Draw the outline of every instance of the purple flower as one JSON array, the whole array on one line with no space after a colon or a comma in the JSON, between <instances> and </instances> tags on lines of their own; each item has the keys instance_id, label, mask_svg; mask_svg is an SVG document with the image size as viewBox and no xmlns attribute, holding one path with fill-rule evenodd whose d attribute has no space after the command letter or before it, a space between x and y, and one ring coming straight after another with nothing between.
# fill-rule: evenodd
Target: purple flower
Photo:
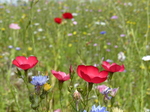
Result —
<instances>
[{"instance_id":1,"label":"purple flower","mask_svg":"<svg viewBox=\"0 0 150 112\"><path fill-rule=\"evenodd\" d=\"M110 49L106 49L107 53L108 52L112 51Z\"/></svg>"},{"instance_id":2,"label":"purple flower","mask_svg":"<svg viewBox=\"0 0 150 112\"><path fill-rule=\"evenodd\" d=\"M101 31L100 34L106 34L106 31Z\"/></svg>"},{"instance_id":3,"label":"purple flower","mask_svg":"<svg viewBox=\"0 0 150 112\"><path fill-rule=\"evenodd\" d=\"M77 22L75 21L72 22L74 23L72 24L77 25Z\"/></svg>"},{"instance_id":4,"label":"purple flower","mask_svg":"<svg viewBox=\"0 0 150 112\"><path fill-rule=\"evenodd\" d=\"M108 86L104 85L100 85L96 87L98 88L96 89L98 89L100 93L104 95L104 99L106 100L110 100L112 96L113 98L116 94L119 88L109 88ZM111 96L108 96L109 93Z\"/></svg>"},{"instance_id":5,"label":"purple flower","mask_svg":"<svg viewBox=\"0 0 150 112\"><path fill-rule=\"evenodd\" d=\"M21 50L21 48L20 47L16 47L16 50Z\"/></svg>"},{"instance_id":6,"label":"purple flower","mask_svg":"<svg viewBox=\"0 0 150 112\"><path fill-rule=\"evenodd\" d=\"M111 19L118 19L118 16L112 16Z\"/></svg>"},{"instance_id":7,"label":"purple flower","mask_svg":"<svg viewBox=\"0 0 150 112\"><path fill-rule=\"evenodd\" d=\"M115 44L114 48L118 48L117 44L116 46Z\"/></svg>"},{"instance_id":8,"label":"purple flower","mask_svg":"<svg viewBox=\"0 0 150 112\"><path fill-rule=\"evenodd\" d=\"M12 23L9 25L9 28L17 30L21 28L20 27L18 24Z\"/></svg>"},{"instance_id":9,"label":"purple flower","mask_svg":"<svg viewBox=\"0 0 150 112\"><path fill-rule=\"evenodd\" d=\"M107 111L106 111L106 107L97 106L97 108L94 104L92 107L92 110L89 112L109 112ZM85 109L83 112L87 112Z\"/></svg>"},{"instance_id":10,"label":"purple flower","mask_svg":"<svg viewBox=\"0 0 150 112\"><path fill-rule=\"evenodd\" d=\"M36 86L41 86L45 84L49 79L47 76L33 76L32 79L31 84L35 85Z\"/></svg>"},{"instance_id":11,"label":"purple flower","mask_svg":"<svg viewBox=\"0 0 150 112\"><path fill-rule=\"evenodd\" d=\"M68 36L72 36L72 33L69 33Z\"/></svg>"},{"instance_id":12,"label":"purple flower","mask_svg":"<svg viewBox=\"0 0 150 112\"><path fill-rule=\"evenodd\" d=\"M97 46L97 43L94 43L93 46Z\"/></svg>"},{"instance_id":13,"label":"purple flower","mask_svg":"<svg viewBox=\"0 0 150 112\"><path fill-rule=\"evenodd\" d=\"M9 45L8 48L12 49L14 47L11 45Z\"/></svg>"},{"instance_id":14,"label":"purple flower","mask_svg":"<svg viewBox=\"0 0 150 112\"><path fill-rule=\"evenodd\" d=\"M125 34L121 34L120 37L125 37L126 35Z\"/></svg>"},{"instance_id":15,"label":"purple flower","mask_svg":"<svg viewBox=\"0 0 150 112\"><path fill-rule=\"evenodd\" d=\"M114 62L113 61L109 59L105 60L110 63Z\"/></svg>"},{"instance_id":16,"label":"purple flower","mask_svg":"<svg viewBox=\"0 0 150 112\"><path fill-rule=\"evenodd\" d=\"M111 45L110 41L109 43L108 41L107 45Z\"/></svg>"}]
</instances>

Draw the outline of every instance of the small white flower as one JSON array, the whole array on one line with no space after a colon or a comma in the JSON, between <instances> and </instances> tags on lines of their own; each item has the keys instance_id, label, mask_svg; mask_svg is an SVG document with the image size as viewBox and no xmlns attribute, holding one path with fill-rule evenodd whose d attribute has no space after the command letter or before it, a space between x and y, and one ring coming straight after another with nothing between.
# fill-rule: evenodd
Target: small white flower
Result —
<instances>
[{"instance_id":1,"label":"small white flower","mask_svg":"<svg viewBox=\"0 0 150 112\"><path fill-rule=\"evenodd\" d=\"M39 28L38 31L41 32L44 30L41 28Z\"/></svg>"},{"instance_id":2,"label":"small white flower","mask_svg":"<svg viewBox=\"0 0 150 112\"><path fill-rule=\"evenodd\" d=\"M32 32L35 34L37 34L37 31Z\"/></svg>"},{"instance_id":3,"label":"small white flower","mask_svg":"<svg viewBox=\"0 0 150 112\"><path fill-rule=\"evenodd\" d=\"M37 26L40 24L38 23L33 24L36 26Z\"/></svg>"},{"instance_id":4,"label":"small white flower","mask_svg":"<svg viewBox=\"0 0 150 112\"><path fill-rule=\"evenodd\" d=\"M143 59L141 60L148 61L150 60L150 55L148 55L141 58Z\"/></svg>"},{"instance_id":5,"label":"small white flower","mask_svg":"<svg viewBox=\"0 0 150 112\"><path fill-rule=\"evenodd\" d=\"M72 13L73 16L77 16L79 14L75 13Z\"/></svg>"},{"instance_id":6,"label":"small white flower","mask_svg":"<svg viewBox=\"0 0 150 112\"><path fill-rule=\"evenodd\" d=\"M105 26L107 24L104 22L100 22L100 25Z\"/></svg>"},{"instance_id":7,"label":"small white flower","mask_svg":"<svg viewBox=\"0 0 150 112\"><path fill-rule=\"evenodd\" d=\"M96 25L100 25L100 22L95 22Z\"/></svg>"},{"instance_id":8,"label":"small white flower","mask_svg":"<svg viewBox=\"0 0 150 112\"><path fill-rule=\"evenodd\" d=\"M123 52L119 52L121 53L118 53L118 60L123 61L127 58L126 57Z\"/></svg>"}]
</instances>

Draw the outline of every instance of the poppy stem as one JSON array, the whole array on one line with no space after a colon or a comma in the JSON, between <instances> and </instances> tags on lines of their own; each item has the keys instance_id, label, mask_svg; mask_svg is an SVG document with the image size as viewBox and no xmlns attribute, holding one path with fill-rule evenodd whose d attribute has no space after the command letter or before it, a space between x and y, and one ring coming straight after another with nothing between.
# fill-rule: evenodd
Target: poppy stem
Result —
<instances>
[{"instance_id":1,"label":"poppy stem","mask_svg":"<svg viewBox=\"0 0 150 112\"><path fill-rule=\"evenodd\" d=\"M87 94L86 97L87 95L86 100L86 105L84 106L88 106L88 101L89 97L88 99L89 95L89 94L92 89L93 83L90 83L89 81L87 90ZM87 109L88 111L88 108Z\"/></svg>"},{"instance_id":2,"label":"poppy stem","mask_svg":"<svg viewBox=\"0 0 150 112\"><path fill-rule=\"evenodd\" d=\"M110 85L111 85L112 78L113 76L113 72L110 72L108 79L109 86Z\"/></svg>"},{"instance_id":3,"label":"poppy stem","mask_svg":"<svg viewBox=\"0 0 150 112\"><path fill-rule=\"evenodd\" d=\"M23 79L26 86L28 90L29 95L30 94L30 90L28 84L28 70L24 70L24 74L25 74L23 78L21 79Z\"/></svg>"},{"instance_id":4,"label":"poppy stem","mask_svg":"<svg viewBox=\"0 0 150 112\"><path fill-rule=\"evenodd\" d=\"M60 93L59 97L61 109L62 111L62 91L63 81L59 81L59 89Z\"/></svg>"}]
</instances>

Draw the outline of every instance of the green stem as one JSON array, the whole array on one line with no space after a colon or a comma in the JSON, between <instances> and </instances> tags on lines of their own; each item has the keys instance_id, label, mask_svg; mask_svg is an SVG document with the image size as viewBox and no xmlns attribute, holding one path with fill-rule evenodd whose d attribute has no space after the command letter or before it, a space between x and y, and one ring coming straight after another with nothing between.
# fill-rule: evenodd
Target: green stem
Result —
<instances>
[{"instance_id":1,"label":"green stem","mask_svg":"<svg viewBox=\"0 0 150 112\"><path fill-rule=\"evenodd\" d=\"M86 98L86 102L85 100L86 103L85 108L87 106L88 106L88 98L89 100L88 96L89 98L89 94L92 89L93 83L90 83L89 81L88 85ZM87 111L88 111L88 107L87 107Z\"/></svg>"},{"instance_id":2,"label":"green stem","mask_svg":"<svg viewBox=\"0 0 150 112\"><path fill-rule=\"evenodd\" d=\"M63 81L59 81L59 93L60 91L59 97L61 109L62 111L62 94L63 96L62 91Z\"/></svg>"},{"instance_id":3,"label":"green stem","mask_svg":"<svg viewBox=\"0 0 150 112\"><path fill-rule=\"evenodd\" d=\"M26 69L24 72L24 77L21 79L23 79L26 86L28 90L28 95L30 95L30 90L28 84L29 83L28 78L28 71Z\"/></svg>"}]
</instances>

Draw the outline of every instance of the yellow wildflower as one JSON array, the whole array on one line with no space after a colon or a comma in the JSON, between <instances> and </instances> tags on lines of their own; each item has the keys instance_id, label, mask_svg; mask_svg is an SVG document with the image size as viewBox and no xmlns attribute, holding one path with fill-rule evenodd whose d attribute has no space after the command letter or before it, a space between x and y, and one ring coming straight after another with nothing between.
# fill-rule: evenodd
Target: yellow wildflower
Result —
<instances>
[{"instance_id":1,"label":"yellow wildflower","mask_svg":"<svg viewBox=\"0 0 150 112\"><path fill-rule=\"evenodd\" d=\"M26 53L22 53L23 56L26 56Z\"/></svg>"},{"instance_id":2,"label":"yellow wildflower","mask_svg":"<svg viewBox=\"0 0 150 112\"><path fill-rule=\"evenodd\" d=\"M51 88L51 85L47 83L45 83L44 86L44 90L47 91Z\"/></svg>"},{"instance_id":3,"label":"yellow wildflower","mask_svg":"<svg viewBox=\"0 0 150 112\"><path fill-rule=\"evenodd\" d=\"M75 35L78 33L75 31L72 33Z\"/></svg>"},{"instance_id":4,"label":"yellow wildflower","mask_svg":"<svg viewBox=\"0 0 150 112\"><path fill-rule=\"evenodd\" d=\"M5 28L1 28L2 31L5 31Z\"/></svg>"},{"instance_id":5,"label":"yellow wildflower","mask_svg":"<svg viewBox=\"0 0 150 112\"><path fill-rule=\"evenodd\" d=\"M95 103L98 103L98 99L95 99Z\"/></svg>"},{"instance_id":6,"label":"yellow wildflower","mask_svg":"<svg viewBox=\"0 0 150 112\"><path fill-rule=\"evenodd\" d=\"M28 50L31 51L32 51L32 47L28 47Z\"/></svg>"},{"instance_id":7,"label":"yellow wildflower","mask_svg":"<svg viewBox=\"0 0 150 112\"><path fill-rule=\"evenodd\" d=\"M21 18L24 19L26 16L26 14L23 14Z\"/></svg>"},{"instance_id":8,"label":"yellow wildflower","mask_svg":"<svg viewBox=\"0 0 150 112\"><path fill-rule=\"evenodd\" d=\"M143 65L141 65L140 67L141 69L145 69L147 68Z\"/></svg>"},{"instance_id":9,"label":"yellow wildflower","mask_svg":"<svg viewBox=\"0 0 150 112\"><path fill-rule=\"evenodd\" d=\"M82 33L85 35L88 33L84 32Z\"/></svg>"},{"instance_id":10,"label":"yellow wildflower","mask_svg":"<svg viewBox=\"0 0 150 112\"><path fill-rule=\"evenodd\" d=\"M105 44L103 48L106 49L107 49L107 46Z\"/></svg>"},{"instance_id":11,"label":"yellow wildflower","mask_svg":"<svg viewBox=\"0 0 150 112\"><path fill-rule=\"evenodd\" d=\"M72 44L68 44L68 47L72 47Z\"/></svg>"}]
</instances>

